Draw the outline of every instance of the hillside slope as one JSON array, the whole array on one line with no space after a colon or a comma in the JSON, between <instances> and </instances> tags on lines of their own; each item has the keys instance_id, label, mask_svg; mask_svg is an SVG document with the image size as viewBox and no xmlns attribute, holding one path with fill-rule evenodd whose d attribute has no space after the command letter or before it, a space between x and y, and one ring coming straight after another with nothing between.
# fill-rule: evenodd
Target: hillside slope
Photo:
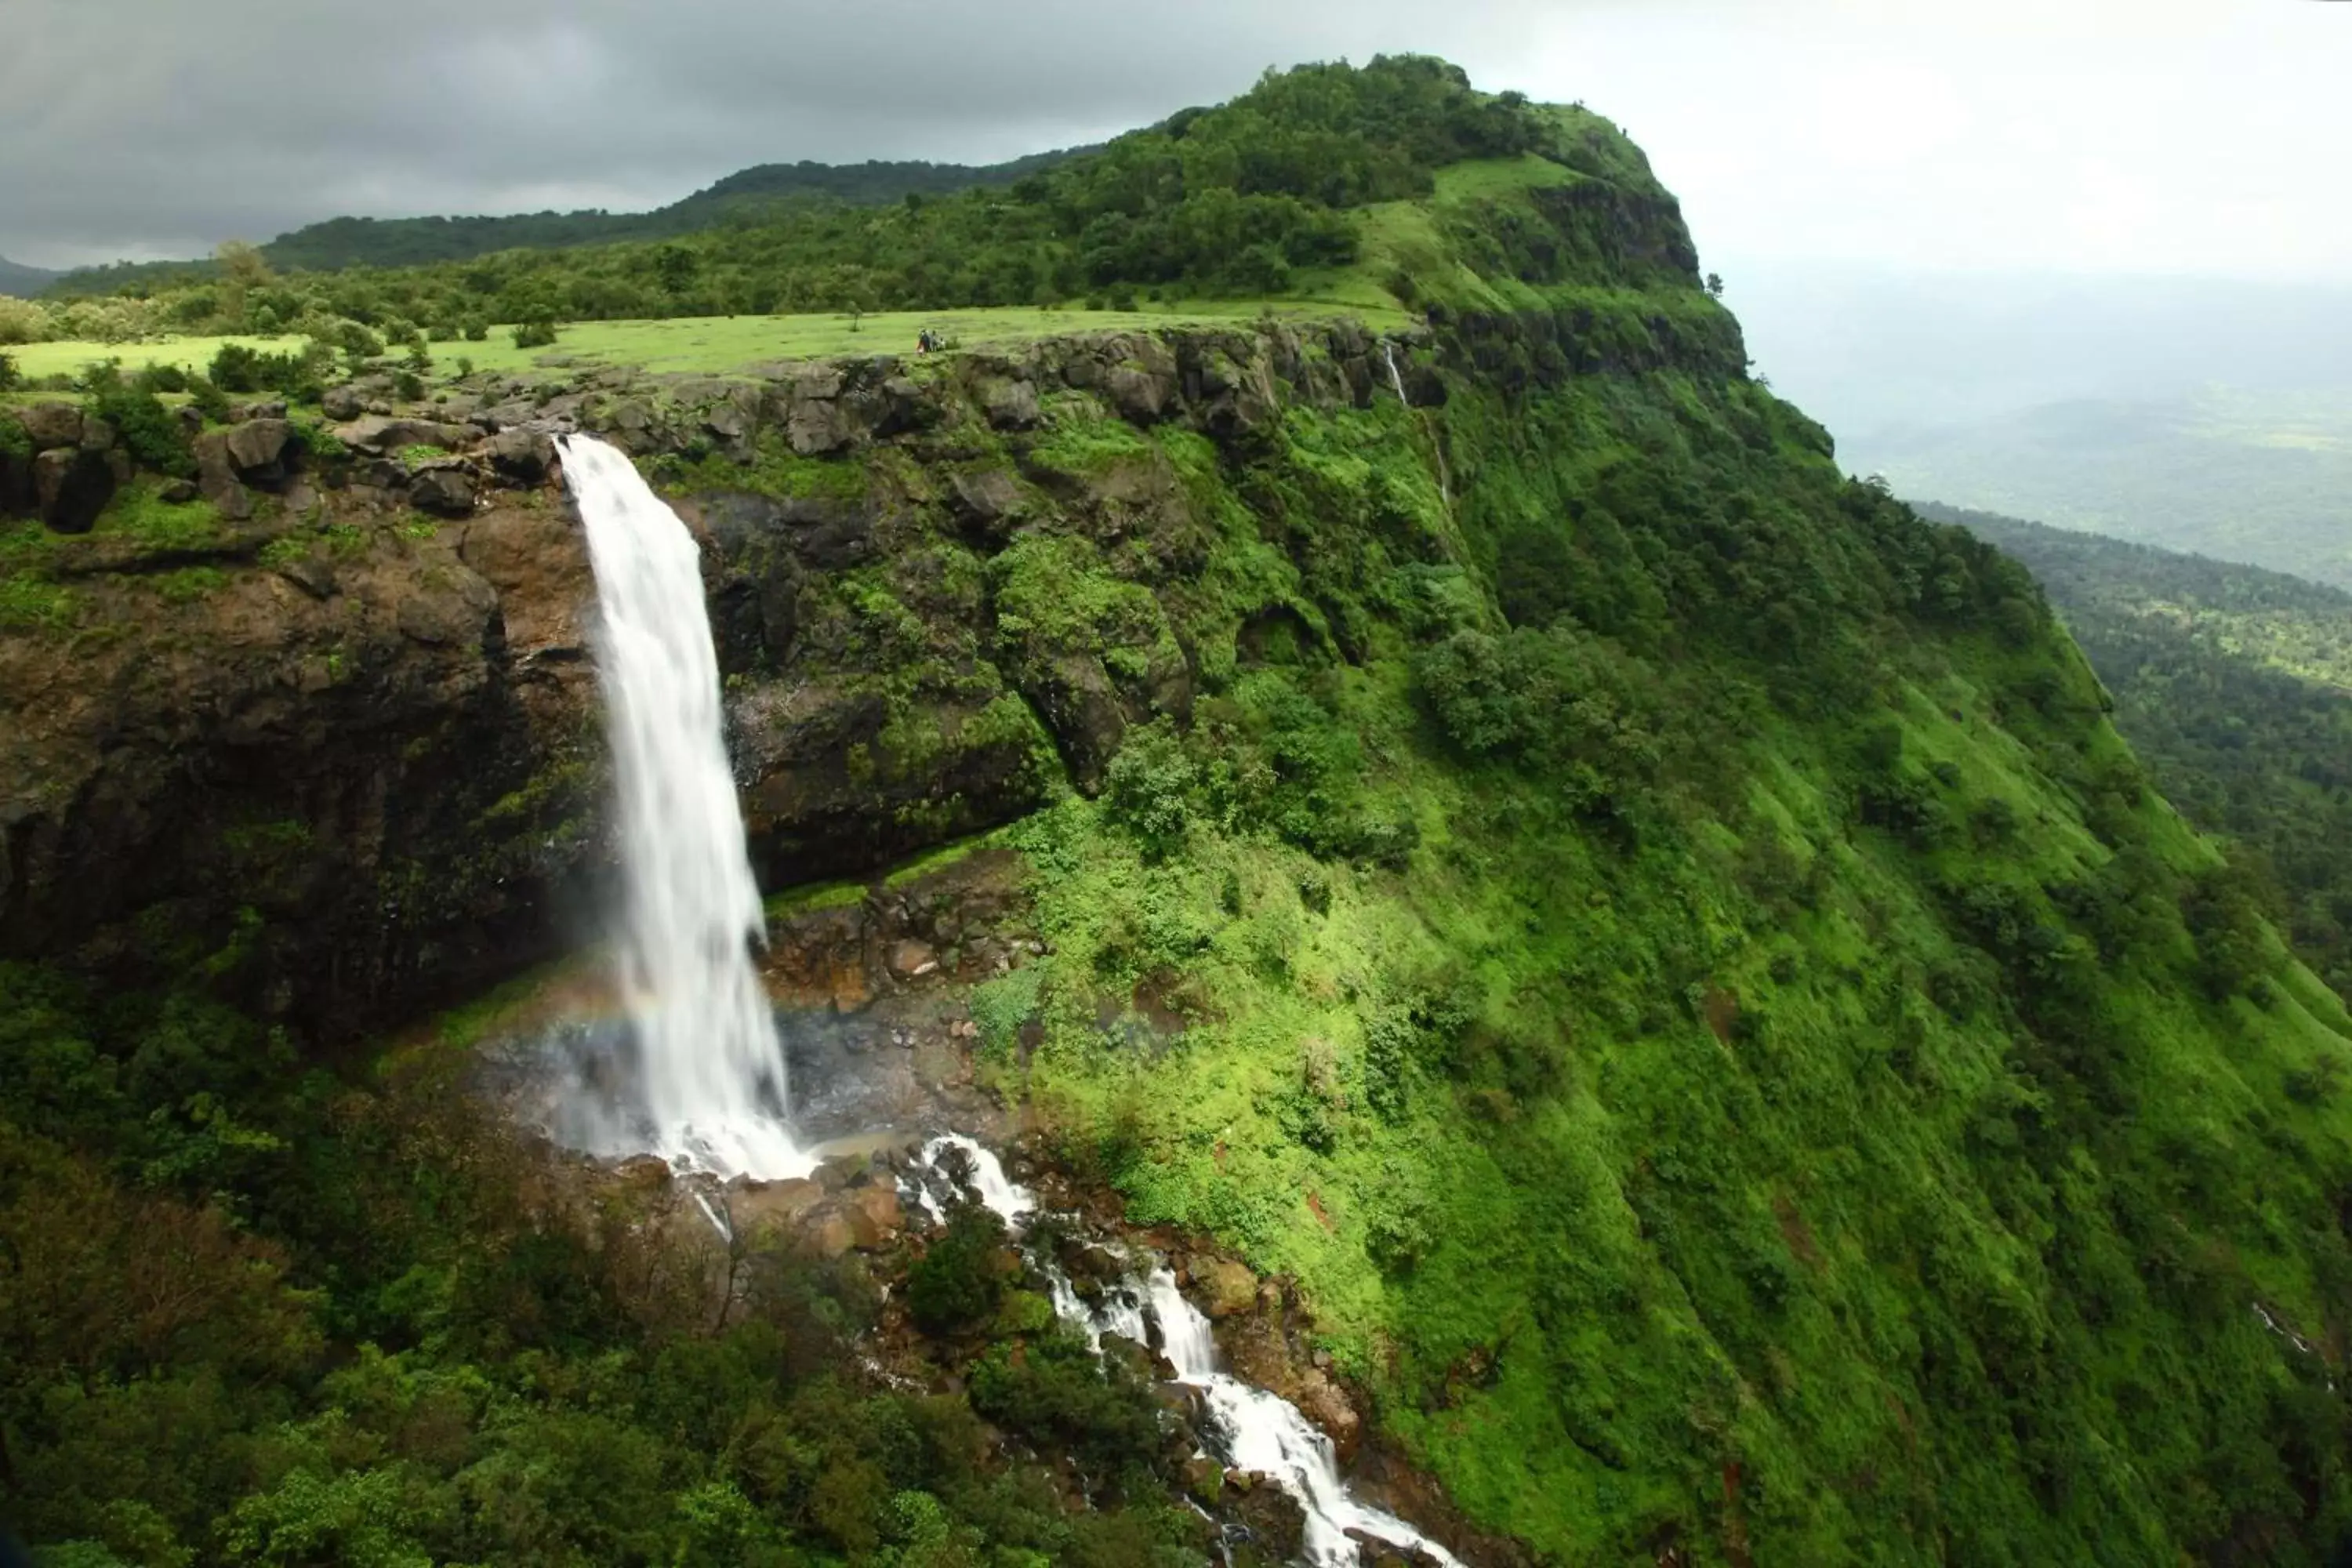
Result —
<instances>
[{"instance_id":1,"label":"hillside slope","mask_svg":"<svg viewBox=\"0 0 2352 1568\"><path fill-rule=\"evenodd\" d=\"M58 279L61 274L9 261L0 257L0 294L28 298L40 292Z\"/></svg>"},{"instance_id":2,"label":"hillside slope","mask_svg":"<svg viewBox=\"0 0 2352 1568\"><path fill-rule=\"evenodd\" d=\"M1434 1478L1449 1542L1475 1563L2325 1563L2352 1533L2341 1364L2352 1286L2352 1024L2117 738L2100 684L2017 563L1840 473L1827 433L1748 377L1738 327L1706 290L1674 198L1597 115L1482 98L1428 61L1303 71L1186 130L1198 147L1350 144L1361 189L1278 209L1334 295L1413 302L1429 324L1382 338L1346 320L1052 338L998 352L823 361L725 377L467 378L331 433L259 415L201 437L199 479L244 519L172 510L136 480L76 539L20 523L5 536L0 685L11 743L0 949L16 960L0 1032L0 1205L40 1246L0 1287L0 1403L16 1507L48 1540L102 1539L118 1560L794 1561L1213 1562L1181 1488L1233 1497L1156 1450L1144 1377L1055 1336L1041 1296L980 1310L913 1351L893 1334L888 1254L813 1281L768 1254L727 1259L747 1315L699 1310L623 1196L566 1204L568 1165L459 1121L446 1083L365 1071L361 1034L553 934L560 886L602 853L577 552L529 421L567 417L622 442L699 528L756 859L778 909L835 934L790 993L857 1010L877 988L939 1009L896 1049L967 1068L1035 1160L1155 1235L1246 1262L1232 1308L1289 1313L1361 1479ZM119 1237L172 1223L233 1332L137 1313L152 1279ZM1009 212L1006 246L1171 273L1224 264L1074 240L1095 220ZM1074 203L1181 158L1158 132L1059 173ZM989 853L1022 908L931 891L927 849ZM991 207L975 201L881 258L902 284ZM1199 239L1190 196L1149 206L1127 238ZM170 1432L175 1463L131 1472L90 1463ZM438 1034L459 1064L484 1027L470 1013Z\"/></svg>"},{"instance_id":3,"label":"hillside slope","mask_svg":"<svg viewBox=\"0 0 2352 1568\"><path fill-rule=\"evenodd\" d=\"M1987 514L1922 505L1922 514L1966 526L2024 563L2041 581L2116 701L2116 724L2147 763L2164 794L2200 826L2234 839L2243 868L2262 880L2298 948L2340 994L2352 988L2352 595L2295 577Z\"/></svg>"}]
</instances>

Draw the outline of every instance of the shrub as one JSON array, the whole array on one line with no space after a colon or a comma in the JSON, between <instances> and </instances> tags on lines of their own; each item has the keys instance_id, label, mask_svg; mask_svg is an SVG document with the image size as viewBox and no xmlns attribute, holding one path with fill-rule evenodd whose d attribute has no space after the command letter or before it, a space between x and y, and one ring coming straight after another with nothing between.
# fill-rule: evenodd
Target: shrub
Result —
<instances>
[{"instance_id":1,"label":"shrub","mask_svg":"<svg viewBox=\"0 0 2352 1568\"><path fill-rule=\"evenodd\" d=\"M1192 813L1191 795L1197 773L1170 725L1164 721L1129 732L1121 748L1107 769L1103 799L1107 815L1136 838L1149 859L1162 859L1182 847Z\"/></svg>"},{"instance_id":2,"label":"shrub","mask_svg":"<svg viewBox=\"0 0 2352 1568\"><path fill-rule=\"evenodd\" d=\"M91 395L91 410L113 426L121 444L138 463L159 473L184 477L195 473L194 456L184 428L143 383L124 382L117 363L110 361L86 369L84 382Z\"/></svg>"},{"instance_id":3,"label":"shrub","mask_svg":"<svg viewBox=\"0 0 2352 1568\"><path fill-rule=\"evenodd\" d=\"M973 1370L969 1389L972 1406L984 1416L1038 1443L1066 1442L1091 1466L1106 1471L1140 1460L1148 1464L1161 1446L1158 1412L1149 1391L1111 1360L1098 1360L1084 1339L1073 1331L1060 1327L1027 1340L1017 1356L1010 1346L997 1345Z\"/></svg>"},{"instance_id":4,"label":"shrub","mask_svg":"<svg viewBox=\"0 0 2352 1568\"><path fill-rule=\"evenodd\" d=\"M16 362L13 356L0 352L0 393L14 390L19 382L19 373Z\"/></svg>"},{"instance_id":5,"label":"shrub","mask_svg":"<svg viewBox=\"0 0 2352 1568\"><path fill-rule=\"evenodd\" d=\"M984 1206L968 1204L959 1205L950 1215L945 1230L909 1271L907 1300L915 1322L929 1332L953 1331L982 1322L995 1312L1003 1289L996 1261L1006 1238L1001 1219Z\"/></svg>"},{"instance_id":6,"label":"shrub","mask_svg":"<svg viewBox=\"0 0 2352 1568\"><path fill-rule=\"evenodd\" d=\"M331 362L332 349L314 340L302 350L274 353L236 343L225 344L208 365L210 383L223 393L249 393L271 391L307 400L316 397L326 365Z\"/></svg>"},{"instance_id":7,"label":"shrub","mask_svg":"<svg viewBox=\"0 0 2352 1568\"><path fill-rule=\"evenodd\" d=\"M541 316L531 318L517 324L511 331L512 343L519 349L550 346L557 342L557 329L553 318Z\"/></svg>"},{"instance_id":8,"label":"shrub","mask_svg":"<svg viewBox=\"0 0 2352 1568\"><path fill-rule=\"evenodd\" d=\"M206 420L215 423L226 422L229 417L231 407L228 398L212 380L201 375L191 375L187 381L187 390L191 398L191 403Z\"/></svg>"}]
</instances>

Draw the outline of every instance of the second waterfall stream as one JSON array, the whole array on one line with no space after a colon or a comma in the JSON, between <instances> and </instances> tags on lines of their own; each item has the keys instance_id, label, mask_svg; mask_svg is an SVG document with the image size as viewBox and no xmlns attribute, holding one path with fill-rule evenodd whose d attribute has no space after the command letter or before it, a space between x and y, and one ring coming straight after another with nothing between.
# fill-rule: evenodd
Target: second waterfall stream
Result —
<instances>
[{"instance_id":1,"label":"second waterfall stream","mask_svg":"<svg viewBox=\"0 0 2352 1568\"><path fill-rule=\"evenodd\" d=\"M695 539L620 451L590 437L559 437L564 474L581 515L599 597L594 648L614 763L624 889L618 979L635 1041L635 1096L596 1136L602 1153L654 1152L684 1168L775 1179L804 1173L815 1162L795 1143L788 1123L784 1054L752 954L766 934L762 905L747 854L744 826L723 739L720 681Z\"/></svg>"},{"instance_id":2,"label":"second waterfall stream","mask_svg":"<svg viewBox=\"0 0 2352 1568\"><path fill-rule=\"evenodd\" d=\"M1412 1549L1447 1568L1465 1568L1454 1555L1403 1520L1357 1500L1341 1480L1332 1441L1291 1403L1222 1371L1209 1319L1183 1295L1167 1264L1153 1254L1128 1255L1129 1279L1090 1308L1051 1259L1034 1248L1031 1258L1050 1281L1055 1311L1099 1349L1104 1335L1119 1334L1150 1347L1153 1338L1179 1382L1200 1391L1221 1461L1233 1469L1261 1472L1300 1505L1304 1517L1304 1558L1314 1568L1360 1568L1360 1536ZM970 1138L950 1133L927 1144L918 1163L913 1195L936 1221L946 1215L935 1188L943 1178L952 1187L949 1151L961 1159L971 1192L1020 1238L1039 1210L1034 1195L1008 1178L995 1155Z\"/></svg>"}]
</instances>

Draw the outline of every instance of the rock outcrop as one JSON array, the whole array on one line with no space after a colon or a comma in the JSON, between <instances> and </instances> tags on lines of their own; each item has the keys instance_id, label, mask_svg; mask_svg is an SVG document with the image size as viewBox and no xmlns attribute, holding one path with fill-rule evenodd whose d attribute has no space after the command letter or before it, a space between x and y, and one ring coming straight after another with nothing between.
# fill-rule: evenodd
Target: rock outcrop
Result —
<instances>
[{"instance_id":1,"label":"rock outcrop","mask_svg":"<svg viewBox=\"0 0 2352 1568\"><path fill-rule=\"evenodd\" d=\"M1231 647L1252 616L1316 615L1279 601L1202 606L1185 587L1216 528L1163 449L1127 431L1182 425L1245 464L1288 398L1331 405L1375 395L1370 335L1342 326L1103 333L931 360L913 373L892 358L778 366L755 384L583 368L562 392L482 376L435 405L382 413L383 388L360 384L331 395L328 432L265 402L194 436L184 525L137 537L109 529L106 509L129 469L111 429L67 402L23 408L0 433L0 509L37 513L58 538L40 572L61 586L45 622L0 629L0 953L70 961L141 983L212 952L270 1009L331 1037L374 1026L514 966L556 937L553 899L599 875L599 721L583 626L593 595L581 539L554 477L553 430L591 428L633 450L700 537L753 853L767 888L859 872L1035 809L1067 780L1093 790L1131 725L1189 714L1202 679L1197 637ZM842 996L920 979L875 946L821 984ZM912 931L946 971L970 966L952 937ZM150 575L191 566L216 574L159 599ZM86 647L60 634L71 624L110 628Z\"/></svg>"}]
</instances>

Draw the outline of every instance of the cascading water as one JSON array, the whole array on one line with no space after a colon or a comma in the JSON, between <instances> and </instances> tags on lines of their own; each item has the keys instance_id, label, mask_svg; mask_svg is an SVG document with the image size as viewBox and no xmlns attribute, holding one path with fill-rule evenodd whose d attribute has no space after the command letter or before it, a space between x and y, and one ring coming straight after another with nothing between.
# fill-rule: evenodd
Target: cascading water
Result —
<instances>
[{"instance_id":1,"label":"cascading water","mask_svg":"<svg viewBox=\"0 0 2352 1568\"><path fill-rule=\"evenodd\" d=\"M1083 1331L1098 1351L1105 1334L1118 1334L1145 1343L1149 1325L1157 1325L1161 1350L1181 1383L1200 1390L1228 1468L1263 1473L1302 1507L1305 1517L1304 1550L1312 1568L1360 1568L1362 1554L1349 1531L1417 1550L1451 1568L1463 1568L1456 1557L1402 1520L1351 1498L1339 1476L1332 1443L1295 1405L1219 1370L1210 1322L1182 1294L1166 1264L1152 1257L1146 1270L1088 1308L1052 1258L1033 1258L1047 1279L1057 1314ZM936 1218L944 1212L931 1187L950 1148L966 1163L969 1185L982 1203L1016 1229L1038 1211L1034 1195L1009 1179L994 1154L967 1137L950 1134L928 1143L917 1160L917 1198Z\"/></svg>"},{"instance_id":2,"label":"cascading water","mask_svg":"<svg viewBox=\"0 0 2352 1568\"><path fill-rule=\"evenodd\" d=\"M1381 345L1385 363L1399 402L1410 410L1412 405L1395 357L1393 344L1384 341ZM1452 509L1450 491L1450 476L1447 471L1443 442L1433 435L1433 453L1437 465L1441 502L1450 515Z\"/></svg>"},{"instance_id":3,"label":"cascading water","mask_svg":"<svg viewBox=\"0 0 2352 1568\"><path fill-rule=\"evenodd\" d=\"M583 520L601 608L593 643L614 754L625 889L618 978L636 1040L635 1105L581 1117L585 1136L572 1140L604 1154L656 1152L679 1167L772 1178L803 1174L815 1162L797 1147L785 1120L785 1060L751 953L766 929L722 735L719 679L694 538L619 450L586 436L559 437L564 473Z\"/></svg>"}]
</instances>

